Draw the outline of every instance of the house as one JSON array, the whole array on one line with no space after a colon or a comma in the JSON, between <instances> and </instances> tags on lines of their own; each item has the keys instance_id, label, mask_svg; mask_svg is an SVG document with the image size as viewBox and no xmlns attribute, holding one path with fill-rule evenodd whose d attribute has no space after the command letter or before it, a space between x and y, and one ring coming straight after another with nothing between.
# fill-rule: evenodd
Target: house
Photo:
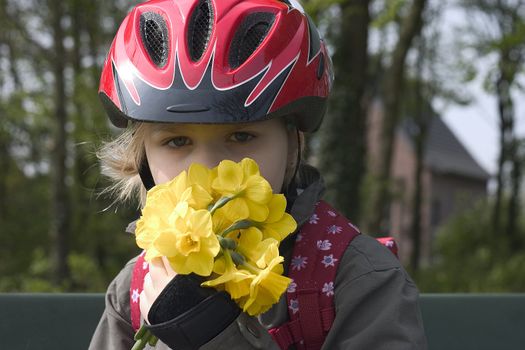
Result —
<instances>
[{"instance_id":1,"label":"house","mask_svg":"<svg viewBox=\"0 0 525 350\"><path fill-rule=\"evenodd\" d=\"M421 238L421 263L428 264L432 259L432 245L439 228L454 215L473 206L476 201L487 197L487 182L490 176L475 160L439 116L434 115L430 122L424 149L422 177ZM416 160L415 146L410 135L414 124L405 120L397 129L394 142L391 172L394 197L388 210L388 218L385 222L385 233L394 236L400 246L400 258L404 263L408 263L412 248L411 230L413 215L412 207L415 184ZM379 148L379 136L382 113L382 102L378 99L372 103L369 116L369 166L373 168Z\"/></svg>"}]
</instances>

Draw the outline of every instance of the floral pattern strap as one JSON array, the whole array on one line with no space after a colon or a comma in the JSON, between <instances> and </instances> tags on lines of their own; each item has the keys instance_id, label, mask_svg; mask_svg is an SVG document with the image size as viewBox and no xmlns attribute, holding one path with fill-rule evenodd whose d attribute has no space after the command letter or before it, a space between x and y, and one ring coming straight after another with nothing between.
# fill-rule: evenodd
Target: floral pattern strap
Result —
<instances>
[{"instance_id":1,"label":"floral pattern strap","mask_svg":"<svg viewBox=\"0 0 525 350\"><path fill-rule=\"evenodd\" d=\"M149 271L149 265L144 258L145 252L142 252L138 257L133 269L130 286L130 309L131 323L133 328L135 332L140 328L140 293L142 292L144 283L144 279L146 275Z\"/></svg>"},{"instance_id":2,"label":"floral pattern strap","mask_svg":"<svg viewBox=\"0 0 525 350\"><path fill-rule=\"evenodd\" d=\"M290 265L289 276L292 280L287 292L287 298L290 321L283 326L272 329L270 333L282 349L286 349L293 344L300 350L320 349L325 337L333 322L335 315L333 303L335 278L339 262L350 242L360 233L357 228L324 201L316 203L316 210L307 223L302 226L297 236ZM301 334L297 334L298 327Z\"/></svg>"}]
</instances>

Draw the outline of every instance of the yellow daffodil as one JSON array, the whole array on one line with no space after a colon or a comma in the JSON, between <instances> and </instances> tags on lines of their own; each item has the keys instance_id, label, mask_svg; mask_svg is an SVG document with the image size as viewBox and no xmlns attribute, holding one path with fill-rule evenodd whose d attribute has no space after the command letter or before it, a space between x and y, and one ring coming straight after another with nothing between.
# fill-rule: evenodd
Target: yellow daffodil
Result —
<instances>
[{"instance_id":1,"label":"yellow daffodil","mask_svg":"<svg viewBox=\"0 0 525 350\"><path fill-rule=\"evenodd\" d=\"M230 227L233 223L225 214L224 216L224 212L220 210L217 210L213 215L213 230L218 234L220 234Z\"/></svg>"},{"instance_id":2,"label":"yellow daffodil","mask_svg":"<svg viewBox=\"0 0 525 350\"><path fill-rule=\"evenodd\" d=\"M195 273L202 276L212 276L203 285L228 292L245 311L254 316L264 312L277 302L288 286L290 279L283 276L282 258L278 252L279 242L296 229L296 223L286 211L286 198L281 194L274 195L270 185L260 174L258 166L252 159L244 159L238 163L227 160L221 162L217 167L210 169L198 164L192 164L189 168L167 183L155 186L148 192L145 206L137 224L136 235L137 244L146 251L145 259L150 262L153 258L165 256L178 274Z\"/></svg>"},{"instance_id":3,"label":"yellow daffodil","mask_svg":"<svg viewBox=\"0 0 525 350\"><path fill-rule=\"evenodd\" d=\"M135 229L136 242L139 247L146 250L145 260L150 261L154 258L162 256L153 245L153 241L158 237L158 231L156 228L160 226L158 223L159 219L155 217L151 220L145 220L141 219L137 222L136 231Z\"/></svg>"},{"instance_id":4,"label":"yellow daffodil","mask_svg":"<svg viewBox=\"0 0 525 350\"><path fill-rule=\"evenodd\" d=\"M218 240L212 229L212 222L210 213L206 210L194 210L193 208L179 205L177 215L170 216L171 225L163 229L153 243L158 252L167 258L176 273L184 274L195 273L202 276L209 276L212 271L215 256L219 253L220 247Z\"/></svg>"},{"instance_id":5,"label":"yellow daffodil","mask_svg":"<svg viewBox=\"0 0 525 350\"><path fill-rule=\"evenodd\" d=\"M252 281L250 285L250 292L249 296L243 297L237 301L240 307L242 307L244 311L251 315L258 315L267 311L273 304L277 303L282 294L284 293L291 281L288 277L282 276L283 268L281 264L284 259L279 255L273 257L265 269L258 271L257 275ZM251 267L247 268L254 270L257 268Z\"/></svg>"},{"instance_id":6,"label":"yellow daffodil","mask_svg":"<svg viewBox=\"0 0 525 350\"><path fill-rule=\"evenodd\" d=\"M297 224L291 215L285 212L286 208L286 198L281 194L274 194L268 204L269 214L265 221L257 225L261 230L264 238L270 237L275 239L280 242L290 234L296 230Z\"/></svg>"},{"instance_id":7,"label":"yellow daffodil","mask_svg":"<svg viewBox=\"0 0 525 350\"><path fill-rule=\"evenodd\" d=\"M165 256L176 273L182 274L195 273L202 276L212 276L201 285L228 292L240 307L251 315L258 315L266 311L277 302L286 289L291 280L283 275L283 257L279 256L279 242L296 229L296 221L286 211L286 198L281 194L273 195L270 184L260 175L258 165L252 160L247 158L238 163L226 160L211 170L199 164L192 164L189 168L167 183L158 185L148 191L146 202L136 228L137 245L146 250L145 260L150 261L154 258ZM143 348L147 341L154 345L156 338L142 328L137 334L135 348Z\"/></svg>"},{"instance_id":8,"label":"yellow daffodil","mask_svg":"<svg viewBox=\"0 0 525 350\"><path fill-rule=\"evenodd\" d=\"M164 206L168 208L175 206L178 202L187 201L192 208L197 209L206 209L213 200L210 184L206 182L208 179L203 179L201 174L203 166L194 163L189 170L191 177L184 171L170 181L166 183L158 185L149 190L147 196L147 200L149 198L156 203L160 201L159 206ZM187 190L191 188L191 193ZM146 206L149 204L146 201Z\"/></svg>"},{"instance_id":9,"label":"yellow daffodil","mask_svg":"<svg viewBox=\"0 0 525 350\"><path fill-rule=\"evenodd\" d=\"M173 214L178 204L170 193L159 186L160 187L153 188L156 190L148 194L145 207L143 208L141 218L138 220L135 232L137 245L141 248L146 250L146 254L145 259L150 262L153 258L162 256L162 254L155 248L153 244L158 237L160 232L170 226L169 219Z\"/></svg>"},{"instance_id":10,"label":"yellow daffodil","mask_svg":"<svg viewBox=\"0 0 525 350\"><path fill-rule=\"evenodd\" d=\"M238 299L247 295L250 293L250 286L252 281L255 277L255 275L244 269L238 269L233 262L229 252L225 251L223 256L215 260L214 271L218 276L217 278L207 281L202 284L203 286L214 287L222 286L230 295L234 299Z\"/></svg>"},{"instance_id":11,"label":"yellow daffodil","mask_svg":"<svg viewBox=\"0 0 525 350\"><path fill-rule=\"evenodd\" d=\"M221 162L217 168L217 178L213 179L212 188L223 196L233 198L219 210L229 219L233 222L249 218L256 221L264 221L267 217L269 213L267 203L272 199L272 190L270 185L259 173L258 165L252 160L247 158L238 163L227 160Z\"/></svg>"},{"instance_id":12,"label":"yellow daffodil","mask_svg":"<svg viewBox=\"0 0 525 350\"><path fill-rule=\"evenodd\" d=\"M258 250L259 254L254 261L259 268L263 269L268 266L273 262L274 262L275 258L279 256L279 242L272 238L268 238L260 242L258 246ZM282 264L275 267L282 275Z\"/></svg>"},{"instance_id":13,"label":"yellow daffodil","mask_svg":"<svg viewBox=\"0 0 525 350\"><path fill-rule=\"evenodd\" d=\"M272 238L263 239L263 235L259 229L255 227L251 227L246 229L235 231L229 234L228 237L232 239L237 243L237 247L236 251L243 255L246 259L256 263L259 268L263 268L267 266L267 263L259 264L258 261L268 253L268 250L275 246L275 248L278 256L278 248L279 242ZM273 249L271 253L276 252Z\"/></svg>"},{"instance_id":14,"label":"yellow daffodil","mask_svg":"<svg viewBox=\"0 0 525 350\"><path fill-rule=\"evenodd\" d=\"M213 201L218 199L219 194L215 194L217 198L213 198L214 192L211 186L213 182L217 175L217 171L215 168L211 170L200 164L195 163L189 166L187 177L188 185L197 189L192 196L198 197L200 205L201 204L203 205L198 208L194 207L196 209L206 209L209 204Z\"/></svg>"}]
</instances>

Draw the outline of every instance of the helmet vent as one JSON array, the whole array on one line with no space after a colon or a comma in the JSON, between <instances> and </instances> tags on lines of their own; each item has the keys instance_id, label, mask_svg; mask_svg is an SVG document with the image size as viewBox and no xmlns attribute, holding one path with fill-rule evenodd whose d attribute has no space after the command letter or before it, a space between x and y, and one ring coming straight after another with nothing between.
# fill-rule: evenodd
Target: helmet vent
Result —
<instances>
[{"instance_id":1,"label":"helmet vent","mask_svg":"<svg viewBox=\"0 0 525 350\"><path fill-rule=\"evenodd\" d=\"M247 60L257 49L266 37L273 23L275 17L274 14L265 12L260 12L258 13L253 13L247 16L236 31L235 35L230 48L229 59L229 63L232 68L237 68Z\"/></svg>"},{"instance_id":2,"label":"helmet vent","mask_svg":"<svg viewBox=\"0 0 525 350\"><path fill-rule=\"evenodd\" d=\"M165 66L168 60L169 45L168 42L168 34L166 23L164 19L160 14L153 12L144 12L140 18L140 31L143 44L152 61L157 67L161 68Z\"/></svg>"},{"instance_id":3,"label":"helmet vent","mask_svg":"<svg viewBox=\"0 0 525 350\"><path fill-rule=\"evenodd\" d=\"M212 31L213 23L213 9L209 0L201 0L194 11L191 19L189 23L188 38L188 45L190 52L191 59L195 62L199 60L203 55L209 43Z\"/></svg>"}]
</instances>

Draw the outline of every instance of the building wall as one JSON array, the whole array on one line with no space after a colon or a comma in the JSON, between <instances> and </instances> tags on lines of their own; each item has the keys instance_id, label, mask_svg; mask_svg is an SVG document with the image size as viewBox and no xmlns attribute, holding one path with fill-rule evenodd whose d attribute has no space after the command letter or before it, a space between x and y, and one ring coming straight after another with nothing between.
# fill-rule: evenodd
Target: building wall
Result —
<instances>
[{"instance_id":1,"label":"building wall","mask_svg":"<svg viewBox=\"0 0 525 350\"><path fill-rule=\"evenodd\" d=\"M412 219L412 200L415 183L414 179L415 169L415 159L411 145L402 137L398 135L395 140L393 153L392 172L394 197L391 204L390 211L389 234L395 238L400 248L399 255L402 262L408 263L412 247L412 241L410 237L410 230Z\"/></svg>"},{"instance_id":2,"label":"building wall","mask_svg":"<svg viewBox=\"0 0 525 350\"><path fill-rule=\"evenodd\" d=\"M451 174L445 174L433 173L431 185L432 191L430 205L431 210L430 229L430 235L433 240L440 226L453 216L458 213L472 207L478 201L486 198L486 182L483 180L478 180L459 176Z\"/></svg>"},{"instance_id":3,"label":"building wall","mask_svg":"<svg viewBox=\"0 0 525 350\"><path fill-rule=\"evenodd\" d=\"M446 222L452 215L472 206L474 202L486 196L486 181L446 174L440 174L424 167L422 177L423 195L421 213L421 245L420 250L421 264L425 265L432 262L432 250L435 236L440 226ZM397 132L395 137L391 172L393 181L392 185L394 196L389 211L389 218L380 232L371 234L391 235L398 241L400 258L404 266L408 265L413 247L411 233L411 228L413 217L413 209L412 205L415 183L415 170L416 162L414 149L409 139L402 132ZM379 99L374 99L370 105L368 121L368 169L378 169L381 136L380 131L381 120L383 115L382 104Z\"/></svg>"}]
</instances>

